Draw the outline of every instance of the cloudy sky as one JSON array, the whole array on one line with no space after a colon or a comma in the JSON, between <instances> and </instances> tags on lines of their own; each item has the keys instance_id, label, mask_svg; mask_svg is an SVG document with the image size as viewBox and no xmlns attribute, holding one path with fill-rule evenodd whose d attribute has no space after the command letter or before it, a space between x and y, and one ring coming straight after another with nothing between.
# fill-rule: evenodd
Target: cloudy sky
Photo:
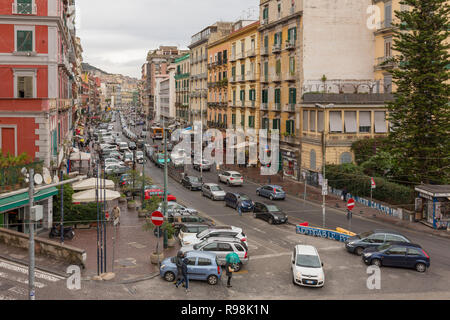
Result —
<instances>
[{"instance_id":1,"label":"cloudy sky","mask_svg":"<svg viewBox=\"0 0 450 320\"><path fill-rule=\"evenodd\" d=\"M76 0L77 18L77 35L81 38L84 62L89 63L109 73L119 73L140 79L141 67L145 60L147 52L162 45L175 45L185 50L189 44L191 36L217 21L235 21L241 18L251 17L257 20L259 0L129 0L125 1L109 0Z\"/></svg>"}]
</instances>

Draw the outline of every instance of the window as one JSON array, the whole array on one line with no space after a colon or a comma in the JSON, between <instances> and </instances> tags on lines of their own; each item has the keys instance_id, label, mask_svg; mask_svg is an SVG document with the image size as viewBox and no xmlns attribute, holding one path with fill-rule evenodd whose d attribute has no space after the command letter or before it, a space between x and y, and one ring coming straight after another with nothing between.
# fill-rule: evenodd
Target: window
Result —
<instances>
[{"instance_id":1,"label":"window","mask_svg":"<svg viewBox=\"0 0 450 320\"><path fill-rule=\"evenodd\" d=\"M238 244L236 244L234 245L237 250L237 251L241 252L245 252L244 248L240 245Z\"/></svg>"},{"instance_id":2,"label":"window","mask_svg":"<svg viewBox=\"0 0 450 320\"><path fill-rule=\"evenodd\" d=\"M386 112L382 111L380 112L376 111L375 114L375 132L378 133L387 133L386 118Z\"/></svg>"},{"instance_id":3,"label":"window","mask_svg":"<svg viewBox=\"0 0 450 320\"><path fill-rule=\"evenodd\" d=\"M269 129L269 119L267 118L263 118L262 121L262 129Z\"/></svg>"},{"instance_id":4,"label":"window","mask_svg":"<svg viewBox=\"0 0 450 320\"><path fill-rule=\"evenodd\" d=\"M263 20L268 20L269 10L268 6L266 6L265 8L264 6L263 13Z\"/></svg>"},{"instance_id":5,"label":"window","mask_svg":"<svg viewBox=\"0 0 450 320\"><path fill-rule=\"evenodd\" d=\"M289 88L289 103L292 104L296 104L296 99L297 95L296 88Z\"/></svg>"},{"instance_id":6,"label":"window","mask_svg":"<svg viewBox=\"0 0 450 320\"><path fill-rule=\"evenodd\" d=\"M218 244L218 248L219 250L217 251L226 251L226 252L230 251L234 251L231 246L230 244L226 243L220 243Z\"/></svg>"},{"instance_id":7,"label":"window","mask_svg":"<svg viewBox=\"0 0 450 320\"><path fill-rule=\"evenodd\" d=\"M254 128L255 126L255 116L249 116L249 128Z\"/></svg>"},{"instance_id":8,"label":"window","mask_svg":"<svg viewBox=\"0 0 450 320\"><path fill-rule=\"evenodd\" d=\"M20 26L22 27L19 27L21 28L16 30L16 52L32 52L34 51L34 27L32 27L33 29L32 31L30 28Z\"/></svg>"},{"instance_id":9,"label":"window","mask_svg":"<svg viewBox=\"0 0 450 320\"><path fill-rule=\"evenodd\" d=\"M280 121L282 120L278 119L273 119L273 130L280 130Z\"/></svg>"},{"instance_id":10,"label":"window","mask_svg":"<svg viewBox=\"0 0 450 320\"><path fill-rule=\"evenodd\" d=\"M192 257L190 258L188 258L188 260L187 265L191 265L195 266L196 262L196 258Z\"/></svg>"},{"instance_id":11,"label":"window","mask_svg":"<svg viewBox=\"0 0 450 320\"><path fill-rule=\"evenodd\" d=\"M345 132L348 133L356 133L357 131L356 111L345 111L344 114L345 128Z\"/></svg>"},{"instance_id":12,"label":"window","mask_svg":"<svg viewBox=\"0 0 450 320\"><path fill-rule=\"evenodd\" d=\"M394 247L390 249L386 252L386 254L391 255L406 255L406 248L404 247Z\"/></svg>"},{"instance_id":13,"label":"window","mask_svg":"<svg viewBox=\"0 0 450 320\"><path fill-rule=\"evenodd\" d=\"M276 75L280 75L281 73L281 59L278 59L276 62Z\"/></svg>"},{"instance_id":14,"label":"window","mask_svg":"<svg viewBox=\"0 0 450 320\"><path fill-rule=\"evenodd\" d=\"M308 121L309 111L303 111L303 131L308 131Z\"/></svg>"},{"instance_id":15,"label":"window","mask_svg":"<svg viewBox=\"0 0 450 320\"><path fill-rule=\"evenodd\" d=\"M392 3L390 2L386 2L384 7L385 11L385 27L390 27L392 22Z\"/></svg>"},{"instance_id":16,"label":"window","mask_svg":"<svg viewBox=\"0 0 450 320\"><path fill-rule=\"evenodd\" d=\"M359 114L359 132L362 133L370 133L371 131L371 112L369 111L360 111Z\"/></svg>"},{"instance_id":17,"label":"window","mask_svg":"<svg viewBox=\"0 0 450 320\"><path fill-rule=\"evenodd\" d=\"M318 129L317 131L321 133L322 132L324 131L324 112L322 111L318 111L318 121L317 125Z\"/></svg>"},{"instance_id":18,"label":"window","mask_svg":"<svg viewBox=\"0 0 450 320\"><path fill-rule=\"evenodd\" d=\"M312 170L316 170L316 154L315 150L311 150L310 155L310 169Z\"/></svg>"},{"instance_id":19,"label":"window","mask_svg":"<svg viewBox=\"0 0 450 320\"><path fill-rule=\"evenodd\" d=\"M33 98L33 77L27 76L21 76L17 77L17 94L18 92L17 98Z\"/></svg>"},{"instance_id":20,"label":"window","mask_svg":"<svg viewBox=\"0 0 450 320\"><path fill-rule=\"evenodd\" d=\"M240 93L240 99L241 101L245 101L245 90L241 90Z\"/></svg>"},{"instance_id":21,"label":"window","mask_svg":"<svg viewBox=\"0 0 450 320\"><path fill-rule=\"evenodd\" d=\"M346 153L342 153L340 159L340 164L344 164L351 163L353 162L351 153L345 152Z\"/></svg>"},{"instance_id":22,"label":"window","mask_svg":"<svg viewBox=\"0 0 450 320\"><path fill-rule=\"evenodd\" d=\"M290 75L295 75L295 57L293 56L289 58L289 69Z\"/></svg>"},{"instance_id":23,"label":"window","mask_svg":"<svg viewBox=\"0 0 450 320\"><path fill-rule=\"evenodd\" d=\"M385 57L388 58L392 56L392 38L390 37L384 39L385 53Z\"/></svg>"},{"instance_id":24,"label":"window","mask_svg":"<svg viewBox=\"0 0 450 320\"><path fill-rule=\"evenodd\" d=\"M366 240L366 242L373 243L384 243L385 237L385 235L383 234L376 234L369 236Z\"/></svg>"},{"instance_id":25,"label":"window","mask_svg":"<svg viewBox=\"0 0 450 320\"><path fill-rule=\"evenodd\" d=\"M265 36L264 37L264 47L267 49L268 48L268 44L269 40L267 35Z\"/></svg>"},{"instance_id":26,"label":"window","mask_svg":"<svg viewBox=\"0 0 450 320\"><path fill-rule=\"evenodd\" d=\"M35 8L34 1L32 0L16 0L14 5L14 9L15 9L13 13L22 14L36 14L36 10Z\"/></svg>"},{"instance_id":27,"label":"window","mask_svg":"<svg viewBox=\"0 0 450 320\"><path fill-rule=\"evenodd\" d=\"M236 123L236 114L232 114L232 124L235 125Z\"/></svg>"},{"instance_id":28,"label":"window","mask_svg":"<svg viewBox=\"0 0 450 320\"><path fill-rule=\"evenodd\" d=\"M316 128L316 111L310 111L310 117L309 122L310 126L309 129L311 132L315 132Z\"/></svg>"},{"instance_id":29,"label":"window","mask_svg":"<svg viewBox=\"0 0 450 320\"><path fill-rule=\"evenodd\" d=\"M295 133L295 124L294 120L287 120L286 123L286 132L289 134L294 135Z\"/></svg>"},{"instance_id":30,"label":"window","mask_svg":"<svg viewBox=\"0 0 450 320\"><path fill-rule=\"evenodd\" d=\"M275 89L275 103L277 104L281 103L281 89L277 88L279 89Z\"/></svg>"},{"instance_id":31,"label":"window","mask_svg":"<svg viewBox=\"0 0 450 320\"><path fill-rule=\"evenodd\" d=\"M268 103L268 91L269 90L266 89L262 90L262 103Z\"/></svg>"},{"instance_id":32,"label":"window","mask_svg":"<svg viewBox=\"0 0 450 320\"><path fill-rule=\"evenodd\" d=\"M213 243L206 245L203 249L203 251L217 251L218 247L217 249L217 243Z\"/></svg>"},{"instance_id":33,"label":"window","mask_svg":"<svg viewBox=\"0 0 450 320\"><path fill-rule=\"evenodd\" d=\"M342 113L340 112L330 112L330 132L342 132Z\"/></svg>"},{"instance_id":34,"label":"window","mask_svg":"<svg viewBox=\"0 0 450 320\"><path fill-rule=\"evenodd\" d=\"M208 266L212 264L211 260L206 258L198 258L198 262L197 265L200 266Z\"/></svg>"},{"instance_id":35,"label":"window","mask_svg":"<svg viewBox=\"0 0 450 320\"><path fill-rule=\"evenodd\" d=\"M288 30L288 41L291 42L295 42L297 38L297 28L295 27Z\"/></svg>"},{"instance_id":36,"label":"window","mask_svg":"<svg viewBox=\"0 0 450 320\"><path fill-rule=\"evenodd\" d=\"M389 235L386 235L386 242L403 242L405 241L404 238L396 235L387 234Z\"/></svg>"},{"instance_id":37,"label":"window","mask_svg":"<svg viewBox=\"0 0 450 320\"><path fill-rule=\"evenodd\" d=\"M407 253L408 256L418 256L422 255L421 251L419 249L413 248L408 248Z\"/></svg>"},{"instance_id":38,"label":"window","mask_svg":"<svg viewBox=\"0 0 450 320\"><path fill-rule=\"evenodd\" d=\"M279 1L277 5L278 18L281 18L281 4Z\"/></svg>"}]
</instances>

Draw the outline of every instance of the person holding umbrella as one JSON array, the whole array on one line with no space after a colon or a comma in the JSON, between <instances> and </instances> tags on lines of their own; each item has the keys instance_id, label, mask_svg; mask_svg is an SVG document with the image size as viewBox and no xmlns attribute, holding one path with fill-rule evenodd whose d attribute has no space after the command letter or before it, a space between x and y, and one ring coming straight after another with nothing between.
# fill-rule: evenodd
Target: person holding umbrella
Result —
<instances>
[{"instance_id":1,"label":"person holding umbrella","mask_svg":"<svg viewBox=\"0 0 450 320\"><path fill-rule=\"evenodd\" d=\"M227 288L231 288L231 281L233 272L235 272L234 269L234 264L240 263L240 261L239 256L235 253L234 252L229 254L226 257L226 262L225 269L227 277Z\"/></svg>"}]
</instances>

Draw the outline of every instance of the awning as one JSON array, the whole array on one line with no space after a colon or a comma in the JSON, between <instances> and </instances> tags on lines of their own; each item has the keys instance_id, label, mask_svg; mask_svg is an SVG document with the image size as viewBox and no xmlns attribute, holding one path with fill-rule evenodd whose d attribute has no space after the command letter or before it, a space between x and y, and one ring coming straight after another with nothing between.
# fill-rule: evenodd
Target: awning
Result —
<instances>
[{"instance_id":1,"label":"awning","mask_svg":"<svg viewBox=\"0 0 450 320\"><path fill-rule=\"evenodd\" d=\"M87 153L86 153L80 152L82 153L72 153L70 156L70 160L73 161L87 161L91 160L91 154Z\"/></svg>"},{"instance_id":2,"label":"awning","mask_svg":"<svg viewBox=\"0 0 450 320\"><path fill-rule=\"evenodd\" d=\"M91 178L73 184L73 187L72 185L74 191L79 191L86 190L95 189L97 185L97 178ZM98 184L102 183L101 184L102 188L105 184L107 190L108 189L114 189L115 185L113 181L111 180L103 180L102 178L101 183L99 180Z\"/></svg>"},{"instance_id":3,"label":"awning","mask_svg":"<svg viewBox=\"0 0 450 320\"><path fill-rule=\"evenodd\" d=\"M96 190L94 189L93 189L73 194L72 199L73 199L73 203L91 203L96 202ZM106 199L106 201L111 201L120 198L120 193L116 191L109 190L103 189L98 189L98 192L99 202L103 202L103 199ZM105 196L106 193L106 198Z\"/></svg>"},{"instance_id":4,"label":"awning","mask_svg":"<svg viewBox=\"0 0 450 320\"><path fill-rule=\"evenodd\" d=\"M0 199L0 212L3 212L18 208L25 206L29 204L29 197L27 192L21 194L2 199ZM34 198L34 202L38 202L49 198L53 196L58 194L58 189L54 187L42 190L35 194Z\"/></svg>"}]
</instances>

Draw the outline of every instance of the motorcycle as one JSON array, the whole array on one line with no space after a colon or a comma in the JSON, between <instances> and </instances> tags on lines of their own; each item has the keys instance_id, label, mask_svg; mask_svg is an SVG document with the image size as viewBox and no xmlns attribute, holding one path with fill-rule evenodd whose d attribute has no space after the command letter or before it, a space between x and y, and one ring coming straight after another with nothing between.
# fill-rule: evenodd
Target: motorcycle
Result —
<instances>
[{"instance_id":1,"label":"motorcycle","mask_svg":"<svg viewBox=\"0 0 450 320\"><path fill-rule=\"evenodd\" d=\"M51 230L49 235L50 239L56 238L60 238L61 236L61 227L59 226L53 226ZM72 227L64 227L64 239L72 240L74 238L75 234L75 233Z\"/></svg>"}]
</instances>

